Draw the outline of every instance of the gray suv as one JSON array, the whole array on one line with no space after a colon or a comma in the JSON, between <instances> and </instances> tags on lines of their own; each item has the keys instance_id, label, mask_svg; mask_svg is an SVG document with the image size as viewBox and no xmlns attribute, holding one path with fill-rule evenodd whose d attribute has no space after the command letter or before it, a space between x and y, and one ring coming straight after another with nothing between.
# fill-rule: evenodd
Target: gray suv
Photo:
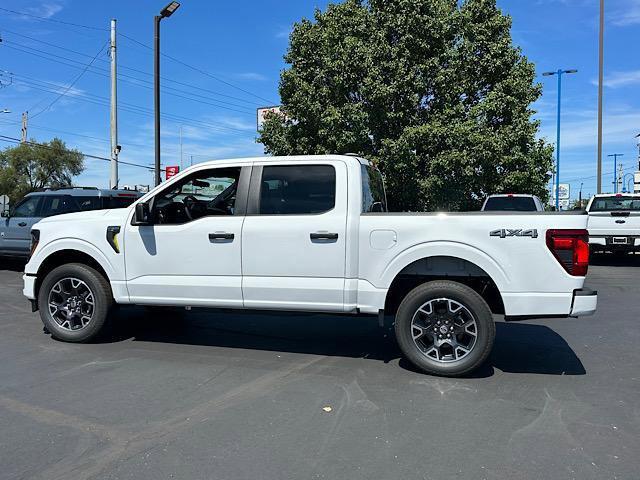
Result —
<instances>
[{"instance_id":1,"label":"gray suv","mask_svg":"<svg viewBox=\"0 0 640 480\"><path fill-rule=\"evenodd\" d=\"M11 210L3 211L0 223L0 255L26 257L30 255L31 230L32 226L44 217L81 211L127 207L143 194L136 191L128 190L102 190L91 187L73 187L75 188L53 189L29 193Z\"/></svg>"}]
</instances>

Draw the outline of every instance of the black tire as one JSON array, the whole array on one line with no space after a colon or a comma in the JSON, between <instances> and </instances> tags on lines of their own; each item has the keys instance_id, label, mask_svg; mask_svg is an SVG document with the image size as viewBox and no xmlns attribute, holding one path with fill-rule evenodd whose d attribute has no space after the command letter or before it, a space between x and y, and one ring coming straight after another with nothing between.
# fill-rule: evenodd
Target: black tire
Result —
<instances>
[{"instance_id":1,"label":"black tire","mask_svg":"<svg viewBox=\"0 0 640 480\"><path fill-rule=\"evenodd\" d=\"M478 368L488 357L492 349L495 336L495 325L490 308L482 297L468 286L453 281L439 280L422 284L408 293L399 306L395 321L395 333L400 348L408 360L419 369L426 373L443 376L453 377L468 374ZM458 310L454 313L437 311L441 304ZM450 317L456 318L449 321L450 327L440 326L440 322L445 323L445 319ZM447 343L447 331L455 339L455 343ZM428 310L435 313L428 314L423 310L418 310L426 305ZM440 328L444 329L444 339L437 339L442 332ZM453 345L458 345L459 340L461 346L454 351ZM475 337L471 334L466 331L475 331ZM470 346L467 352L462 348L463 343L465 349ZM451 299L451 303L442 299ZM449 355L440 355L448 351ZM465 309L458 309L461 304ZM419 337L414 341L414 334ZM444 342L438 347L437 342ZM471 320L475 320L475 327Z\"/></svg>"},{"instance_id":2,"label":"black tire","mask_svg":"<svg viewBox=\"0 0 640 480\"><path fill-rule=\"evenodd\" d=\"M75 263L60 266L48 273L44 279L38 293L38 305L41 319L46 329L51 333L52 337L62 341L78 343L84 343L92 341L105 331L110 310L113 304L112 292L109 284L102 274L87 265ZM66 329L54 318L49 308L49 296L56 284L70 278L80 280L86 285L92 294L93 299L92 314L90 319L85 326L72 330L69 325Z\"/></svg>"}]
</instances>

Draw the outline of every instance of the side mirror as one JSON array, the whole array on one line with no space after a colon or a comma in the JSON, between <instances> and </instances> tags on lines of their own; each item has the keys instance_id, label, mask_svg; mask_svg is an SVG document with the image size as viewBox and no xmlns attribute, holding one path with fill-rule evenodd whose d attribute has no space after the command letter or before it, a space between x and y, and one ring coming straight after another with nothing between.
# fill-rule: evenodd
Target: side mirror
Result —
<instances>
[{"instance_id":1,"label":"side mirror","mask_svg":"<svg viewBox=\"0 0 640 480\"><path fill-rule=\"evenodd\" d=\"M376 213L380 212L384 212L384 206L382 202L375 202L371 205L370 210L370 212L376 212Z\"/></svg>"},{"instance_id":2,"label":"side mirror","mask_svg":"<svg viewBox=\"0 0 640 480\"><path fill-rule=\"evenodd\" d=\"M144 226L145 225L152 225L151 219L150 208L148 203L137 203L135 206L134 225Z\"/></svg>"},{"instance_id":3,"label":"side mirror","mask_svg":"<svg viewBox=\"0 0 640 480\"><path fill-rule=\"evenodd\" d=\"M10 211L8 210L3 210L0 214L2 218L9 218L10 216Z\"/></svg>"}]
</instances>

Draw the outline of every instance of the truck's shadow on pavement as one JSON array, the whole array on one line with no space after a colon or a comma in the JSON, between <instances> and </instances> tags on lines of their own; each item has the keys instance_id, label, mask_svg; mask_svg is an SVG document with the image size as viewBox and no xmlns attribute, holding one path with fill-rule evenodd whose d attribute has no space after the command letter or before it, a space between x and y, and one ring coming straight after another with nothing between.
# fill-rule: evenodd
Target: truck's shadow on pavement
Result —
<instances>
[{"instance_id":1,"label":"truck's shadow on pavement","mask_svg":"<svg viewBox=\"0 0 640 480\"><path fill-rule=\"evenodd\" d=\"M640 267L640 254L635 254L617 255L609 253L593 253L590 258L590 265L597 266L626 267Z\"/></svg>"},{"instance_id":2,"label":"truck's shadow on pavement","mask_svg":"<svg viewBox=\"0 0 640 480\"><path fill-rule=\"evenodd\" d=\"M377 318L364 316L354 317L336 315L249 311L222 311L199 309L188 312L178 309L161 309L148 311L142 308L120 308L111 336L102 341L110 342L131 339L139 341L291 353L297 353L371 359L387 363L400 359L400 367L414 371L413 366L403 358L396 344L389 317L384 328L377 327ZM471 377L489 377L495 373L495 369L505 372L556 375L582 375L586 373L581 361L563 338L546 326L520 323L497 322L496 342L490 360Z\"/></svg>"}]
</instances>

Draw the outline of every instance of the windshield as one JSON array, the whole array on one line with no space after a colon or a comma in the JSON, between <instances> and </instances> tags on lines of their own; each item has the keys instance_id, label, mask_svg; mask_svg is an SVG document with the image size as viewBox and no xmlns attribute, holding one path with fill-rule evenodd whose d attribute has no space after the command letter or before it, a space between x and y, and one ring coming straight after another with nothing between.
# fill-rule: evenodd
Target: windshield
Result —
<instances>
[{"instance_id":1,"label":"windshield","mask_svg":"<svg viewBox=\"0 0 640 480\"><path fill-rule=\"evenodd\" d=\"M490 197L487 201L484 207L483 211L537 211L533 198L529 197Z\"/></svg>"},{"instance_id":2,"label":"windshield","mask_svg":"<svg viewBox=\"0 0 640 480\"><path fill-rule=\"evenodd\" d=\"M601 211L605 212L610 211L640 211L640 197L624 196L617 196L615 197L605 197L595 198L590 208L590 211Z\"/></svg>"}]
</instances>

